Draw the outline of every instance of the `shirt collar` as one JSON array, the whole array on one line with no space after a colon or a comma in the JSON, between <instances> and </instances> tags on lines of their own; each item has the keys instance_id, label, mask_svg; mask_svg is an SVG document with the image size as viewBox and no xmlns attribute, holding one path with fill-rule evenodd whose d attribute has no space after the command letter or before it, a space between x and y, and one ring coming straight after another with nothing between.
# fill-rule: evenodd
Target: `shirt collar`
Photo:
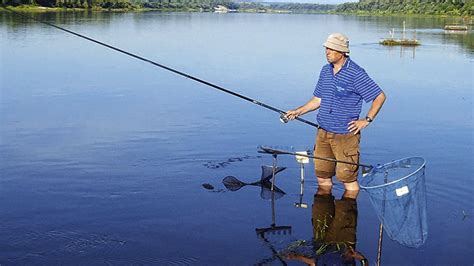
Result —
<instances>
[{"instance_id":1,"label":"shirt collar","mask_svg":"<svg viewBox=\"0 0 474 266\"><path fill-rule=\"evenodd\" d=\"M352 60L348 57L350 56L347 56L343 65L341 68L338 72L339 73L343 70L347 69L347 67L348 69L350 65ZM334 68L334 65L331 63L329 64L331 68Z\"/></svg>"},{"instance_id":2,"label":"shirt collar","mask_svg":"<svg viewBox=\"0 0 474 266\"><path fill-rule=\"evenodd\" d=\"M350 63L351 60L349 56L347 56L343 65L341 68L341 70L349 67ZM332 63L330 64L331 68L334 68L334 66Z\"/></svg>"},{"instance_id":3,"label":"shirt collar","mask_svg":"<svg viewBox=\"0 0 474 266\"><path fill-rule=\"evenodd\" d=\"M346 60L342 68L349 68L351 61L350 57L348 56L347 55Z\"/></svg>"}]
</instances>

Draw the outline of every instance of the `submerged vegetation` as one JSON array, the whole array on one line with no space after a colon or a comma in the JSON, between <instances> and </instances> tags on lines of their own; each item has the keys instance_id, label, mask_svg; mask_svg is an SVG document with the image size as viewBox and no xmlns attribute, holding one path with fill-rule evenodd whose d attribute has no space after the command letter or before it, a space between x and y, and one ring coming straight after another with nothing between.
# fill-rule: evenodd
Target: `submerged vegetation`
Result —
<instances>
[{"instance_id":1,"label":"submerged vegetation","mask_svg":"<svg viewBox=\"0 0 474 266\"><path fill-rule=\"evenodd\" d=\"M439 15L462 16L474 16L474 0L468 0L359 0L359 2L345 3L337 5L328 5L304 3L287 3L253 2L255 1L244 2L229 0L2 0L3 6L12 6L27 9L69 8L96 9L123 9L127 10L142 9L151 9L167 11L213 11L216 6L223 6L229 9L241 12L276 13L344 13L368 15L379 14L383 15L388 14L418 14Z\"/></svg>"},{"instance_id":2,"label":"submerged vegetation","mask_svg":"<svg viewBox=\"0 0 474 266\"><path fill-rule=\"evenodd\" d=\"M383 45L396 46L398 45L403 46L416 46L420 45L420 42L418 40L414 39L413 40L405 39L398 40L396 39L386 39L379 42Z\"/></svg>"}]
</instances>

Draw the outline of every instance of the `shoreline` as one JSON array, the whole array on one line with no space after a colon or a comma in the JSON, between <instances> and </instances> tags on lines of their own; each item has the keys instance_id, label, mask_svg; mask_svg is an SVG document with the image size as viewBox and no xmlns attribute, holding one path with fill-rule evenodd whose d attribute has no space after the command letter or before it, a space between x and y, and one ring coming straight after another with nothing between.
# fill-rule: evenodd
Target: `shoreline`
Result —
<instances>
[{"instance_id":1,"label":"shoreline","mask_svg":"<svg viewBox=\"0 0 474 266\"><path fill-rule=\"evenodd\" d=\"M100 7L84 8L75 8L53 7L46 7L30 5L22 5L20 6L5 6L9 9L16 12L142 12L151 11L174 12L200 12L199 10L189 9L168 9L146 8L104 8ZM5 10L1 9L3 11Z\"/></svg>"},{"instance_id":2,"label":"shoreline","mask_svg":"<svg viewBox=\"0 0 474 266\"><path fill-rule=\"evenodd\" d=\"M188 8L177 8L173 9L169 8L151 8L147 7L125 8L104 8L100 7L84 8L47 7L33 5L21 5L17 6L4 6L16 12L147 12L151 11L168 12L199 12L214 13L214 10L208 10ZM419 17L430 17L445 18L449 17L456 18L467 18L473 21L474 16L451 15L441 14L416 14L394 13L390 13L376 12L372 13L368 12L337 12L331 11L325 12L321 11L317 12L312 11L302 12L294 12L290 10L285 10L269 9L265 12L259 12L255 9L243 9L234 13L250 13L273 14L327 14L338 15L367 16L389 17L394 16ZM3 13L6 9L0 9Z\"/></svg>"},{"instance_id":3,"label":"shoreline","mask_svg":"<svg viewBox=\"0 0 474 266\"><path fill-rule=\"evenodd\" d=\"M457 15L435 14L417 14L395 13L390 13L376 12L372 13L368 12L329 12L329 14L342 15L350 15L362 17L367 16L382 17L403 16L409 17L430 18L465 18L469 19L474 20L474 15L469 15L465 16L461 15Z\"/></svg>"}]
</instances>

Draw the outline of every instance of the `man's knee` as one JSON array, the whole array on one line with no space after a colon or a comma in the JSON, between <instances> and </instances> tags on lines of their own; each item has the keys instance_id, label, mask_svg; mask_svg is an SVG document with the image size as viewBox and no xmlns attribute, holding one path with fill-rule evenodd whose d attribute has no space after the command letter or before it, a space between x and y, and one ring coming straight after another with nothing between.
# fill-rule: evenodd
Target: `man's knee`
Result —
<instances>
[{"instance_id":1,"label":"man's knee","mask_svg":"<svg viewBox=\"0 0 474 266\"><path fill-rule=\"evenodd\" d=\"M332 190L332 186L328 186L320 185L318 184L316 195L331 195Z\"/></svg>"},{"instance_id":2,"label":"man's knee","mask_svg":"<svg viewBox=\"0 0 474 266\"><path fill-rule=\"evenodd\" d=\"M327 178L317 177L318 185L319 186L330 186L334 185L332 183L332 178Z\"/></svg>"},{"instance_id":3,"label":"man's knee","mask_svg":"<svg viewBox=\"0 0 474 266\"><path fill-rule=\"evenodd\" d=\"M356 181L345 183L344 184L345 190L352 191L359 191L360 189L359 185L358 184L357 179Z\"/></svg>"}]
</instances>

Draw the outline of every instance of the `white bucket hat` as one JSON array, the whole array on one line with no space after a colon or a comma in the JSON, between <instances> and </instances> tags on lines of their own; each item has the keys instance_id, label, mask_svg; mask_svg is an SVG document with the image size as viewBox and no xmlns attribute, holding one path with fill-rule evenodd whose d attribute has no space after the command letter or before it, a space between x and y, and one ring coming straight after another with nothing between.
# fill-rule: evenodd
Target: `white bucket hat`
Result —
<instances>
[{"instance_id":1,"label":"white bucket hat","mask_svg":"<svg viewBox=\"0 0 474 266\"><path fill-rule=\"evenodd\" d=\"M331 49L334 50L345 53L349 53L349 42L348 38L344 35L340 33L333 33L328 36L328 37L326 41L323 45L323 46Z\"/></svg>"}]
</instances>

